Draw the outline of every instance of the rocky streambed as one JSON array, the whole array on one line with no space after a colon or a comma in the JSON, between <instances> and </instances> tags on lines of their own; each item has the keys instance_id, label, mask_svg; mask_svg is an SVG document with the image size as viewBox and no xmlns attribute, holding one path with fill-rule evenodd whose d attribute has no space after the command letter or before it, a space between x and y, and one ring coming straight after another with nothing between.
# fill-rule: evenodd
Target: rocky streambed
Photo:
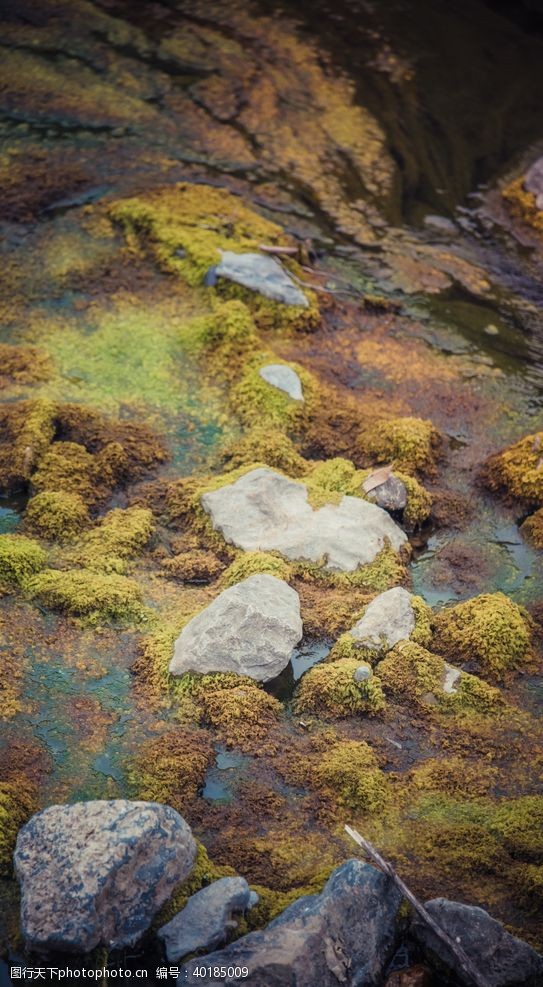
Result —
<instances>
[{"instance_id":1,"label":"rocky streambed","mask_svg":"<svg viewBox=\"0 0 543 987\"><path fill-rule=\"evenodd\" d=\"M542 23L534 5L316 2L311 5L87 2L22 2L2 7L0 90L2 277L0 289L0 941L6 967L146 968L149 982L180 974L208 983L421 985L466 982L453 959L407 911L390 879L359 859L343 825L350 823L376 846L494 985L541 983L543 827L541 707L543 495Z\"/></svg>"}]
</instances>

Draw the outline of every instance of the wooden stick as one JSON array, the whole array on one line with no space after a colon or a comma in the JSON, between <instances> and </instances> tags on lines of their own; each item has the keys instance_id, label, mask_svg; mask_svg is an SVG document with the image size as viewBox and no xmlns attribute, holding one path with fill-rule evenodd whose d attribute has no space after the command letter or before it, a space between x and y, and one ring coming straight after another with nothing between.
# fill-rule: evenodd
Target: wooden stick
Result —
<instances>
[{"instance_id":1,"label":"wooden stick","mask_svg":"<svg viewBox=\"0 0 543 987\"><path fill-rule=\"evenodd\" d=\"M461 945L450 937L436 922L396 873L391 864L386 861L371 844L366 840L355 830L346 824L344 829L352 839L360 846L382 871L390 877L418 914L439 939L443 941L456 958L462 970L471 980L476 987L493 987L484 975L479 972Z\"/></svg>"}]
</instances>

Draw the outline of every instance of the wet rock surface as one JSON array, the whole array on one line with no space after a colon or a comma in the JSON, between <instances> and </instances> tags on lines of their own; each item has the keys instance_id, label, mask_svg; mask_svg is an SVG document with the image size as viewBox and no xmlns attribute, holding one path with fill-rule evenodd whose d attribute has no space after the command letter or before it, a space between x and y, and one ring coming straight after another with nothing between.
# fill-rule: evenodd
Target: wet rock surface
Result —
<instances>
[{"instance_id":1,"label":"wet rock surface","mask_svg":"<svg viewBox=\"0 0 543 987\"><path fill-rule=\"evenodd\" d=\"M21 885L21 926L27 947L39 950L57 949L82 954L101 944L109 949L133 946L147 930L154 916L176 886L190 874L196 856L196 845L188 825L178 813L169 807L148 802L113 800L52 806L35 815L19 832L14 859L16 873Z\"/></svg>"},{"instance_id":2,"label":"wet rock surface","mask_svg":"<svg viewBox=\"0 0 543 987\"><path fill-rule=\"evenodd\" d=\"M377 651L390 649L399 641L408 640L415 628L415 617L411 602L411 594L401 587L395 587L377 596L368 606L363 616L354 626L350 632L353 638L369 649Z\"/></svg>"},{"instance_id":3,"label":"wet rock surface","mask_svg":"<svg viewBox=\"0 0 543 987\"><path fill-rule=\"evenodd\" d=\"M238 923L234 913L243 913L256 904L258 899L250 889L245 879L238 877L225 877L202 889L190 897L185 907L168 923L159 930L158 937L164 944L167 960L174 963L190 954L206 949L213 949L221 945Z\"/></svg>"},{"instance_id":4,"label":"wet rock surface","mask_svg":"<svg viewBox=\"0 0 543 987\"><path fill-rule=\"evenodd\" d=\"M281 987L294 983L299 987L336 987L337 982L365 987L378 983L394 950L396 935L395 922L401 896L390 880L384 874L357 860L349 860L334 872L319 895L302 898L290 906L264 930L247 935L223 950L189 962L181 971L178 984L199 982L193 973L198 966L247 966L251 972L251 980L255 987ZM235 984L235 977L217 978L210 976L202 982L211 985Z\"/></svg>"},{"instance_id":5,"label":"wet rock surface","mask_svg":"<svg viewBox=\"0 0 543 987\"><path fill-rule=\"evenodd\" d=\"M329 504L314 511L308 501L307 487L266 468L259 468L248 473L236 481L202 497L202 505L211 518L214 528L222 534L226 541L246 550L276 550L288 558L318 563L323 561L326 569L352 572L359 566L371 563L389 543L397 551L407 542L405 534L381 508L351 496L343 496L339 504Z\"/></svg>"},{"instance_id":6,"label":"wet rock surface","mask_svg":"<svg viewBox=\"0 0 543 987\"><path fill-rule=\"evenodd\" d=\"M257 574L224 591L204 610L189 622L178 637L169 671L176 676L189 672L234 672L252 677L258 681L267 681L277 676L289 663L293 649L301 638L303 631L298 594L282 580L267 574Z\"/></svg>"}]
</instances>

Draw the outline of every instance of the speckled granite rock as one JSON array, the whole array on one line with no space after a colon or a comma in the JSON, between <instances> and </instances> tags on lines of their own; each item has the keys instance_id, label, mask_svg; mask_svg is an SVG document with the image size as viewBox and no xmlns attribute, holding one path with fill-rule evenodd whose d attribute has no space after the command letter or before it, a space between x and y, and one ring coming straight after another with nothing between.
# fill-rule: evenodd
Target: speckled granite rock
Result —
<instances>
[{"instance_id":1,"label":"speckled granite rock","mask_svg":"<svg viewBox=\"0 0 543 987\"><path fill-rule=\"evenodd\" d=\"M409 639L415 628L415 617L411 603L411 594L402 587L395 587L380 594L369 604L363 616L351 630L349 634L363 645L372 650L378 651L390 649L400 641Z\"/></svg>"},{"instance_id":2,"label":"speckled granite rock","mask_svg":"<svg viewBox=\"0 0 543 987\"><path fill-rule=\"evenodd\" d=\"M39 950L55 949L84 953L101 944L110 949L134 945L147 930L155 914L171 894L175 886L190 874L195 860L196 846L189 826L177 812L168 806L140 801L114 800L81 802L73 805L54 805L34 815L19 833L14 858L15 870L21 885L21 928L28 947Z\"/></svg>"},{"instance_id":3,"label":"speckled granite rock","mask_svg":"<svg viewBox=\"0 0 543 987\"><path fill-rule=\"evenodd\" d=\"M252 677L258 681L266 681L276 677L289 663L293 649L302 637L303 630L298 594L286 582L268 574L256 574L225 590L204 610L189 621L176 641L170 672L177 676L189 671L202 672L234 672Z\"/></svg>"},{"instance_id":4,"label":"speckled granite rock","mask_svg":"<svg viewBox=\"0 0 543 987\"><path fill-rule=\"evenodd\" d=\"M289 479L266 467L261 467L246 474L234 482L202 496L202 505L211 518L214 527L229 542L245 550L276 550L291 559L319 562L325 559L325 567L331 570L353 571L361 565L370 564L388 543L397 551L406 543L406 535L382 508L355 497L344 496L339 504L328 504L315 511L308 502L308 492L304 484Z\"/></svg>"},{"instance_id":5,"label":"speckled granite rock","mask_svg":"<svg viewBox=\"0 0 543 987\"><path fill-rule=\"evenodd\" d=\"M174 963L188 955L204 949L213 949L223 944L229 931L237 926L237 921L233 917L234 912L243 913L258 902L258 897L251 890L243 877L225 877L205 887L190 897L185 907L168 923L159 930L158 936L164 943L168 962Z\"/></svg>"}]
</instances>

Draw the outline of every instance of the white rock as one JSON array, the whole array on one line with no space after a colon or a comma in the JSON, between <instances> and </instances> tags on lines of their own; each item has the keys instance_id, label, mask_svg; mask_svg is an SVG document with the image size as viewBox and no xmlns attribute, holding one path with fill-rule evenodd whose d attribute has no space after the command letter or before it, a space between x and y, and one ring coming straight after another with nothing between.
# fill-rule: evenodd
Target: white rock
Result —
<instances>
[{"instance_id":1,"label":"white rock","mask_svg":"<svg viewBox=\"0 0 543 987\"><path fill-rule=\"evenodd\" d=\"M371 563L389 542L396 552L406 543L406 535L384 510L359 498L344 496L339 504L330 504L313 511L309 501L306 485L291 480L264 466L251 471L233 483L202 496L202 505L211 518L214 528L222 534L226 541L245 550L278 551L289 559L322 562L328 570L352 572L360 566Z\"/></svg>"},{"instance_id":2,"label":"white rock","mask_svg":"<svg viewBox=\"0 0 543 987\"><path fill-rule=\"evenodd\" d=\"M258 681L267 681L277 676L289 663L293 649L302 637L303 630L298 594L286 582L268 574L257 574L225 590L206 608L186 625L176 641L170 672L177 676L190 671L199 673L216 672L232 672L249 676Z\"/></svg>"},{"instance_id":3,"label":"white rock","mask_svg":"<svg viewBox=\"0 0 543 987\"><path fill-rule=\"evenodd\" d=\"M261 368L259 372L260 376L269 384L283 391L295 400L304 401L301 382L297 373L289 366L282 364L270 364Z\"/></svg>"},{"instance_id":4,"label":"white rock","mask_svg":"<svg viewBox=\"0 0 543 987\"><path fill-rule=\"evenodd\" d=\"M221 261L215 268L215 275L230 280L273 300L289 305L308 307L308 301L304 294L292 279L281 263L271 255L252 253L237 254L231 251L221 251Z\"/></svg>"},{"instance_id":5,"label":"white rock","mask_svg":"<svg viewBox=\"0 0 543 987\"><path fill-rule=\"evenodd\" d=\"M461 670L445 662L445 672L442 687L445 694L456 694L458 690L458 687L462 674Z\"/></svg>"},{"instance_id":6,"label":"white rock","mask_svg":"<svg viewBox=\"0 0 543 987\"><path fill-rule=\"evenodd\" d=\"M377 651L388 650L401 640L408 640L415 628L415 617L411 602L411 596L408 591L400 587L395 587L382 593L369 604L363 616L351 630L351 635L367 648Z\"/></svg>"}]
</instances>

